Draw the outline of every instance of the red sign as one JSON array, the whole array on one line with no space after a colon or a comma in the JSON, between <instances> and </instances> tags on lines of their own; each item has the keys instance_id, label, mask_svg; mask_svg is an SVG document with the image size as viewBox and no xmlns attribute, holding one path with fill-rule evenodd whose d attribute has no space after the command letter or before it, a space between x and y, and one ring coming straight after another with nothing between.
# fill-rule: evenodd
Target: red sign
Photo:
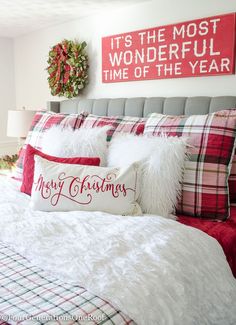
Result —
<instances>
[{"instance_id":1,"label":"red sign","mask_svg":"<svg viewBox=\"0 0 236 325\"><path fill-rule=\"evenodd\" d=\"M229 74L233 74L235 66L235 13L188 21L187 22L170 25L110 36L102 38L102 81L105 83L126 81L156 79L173 78Z\"/></svg>"}]
</instances>

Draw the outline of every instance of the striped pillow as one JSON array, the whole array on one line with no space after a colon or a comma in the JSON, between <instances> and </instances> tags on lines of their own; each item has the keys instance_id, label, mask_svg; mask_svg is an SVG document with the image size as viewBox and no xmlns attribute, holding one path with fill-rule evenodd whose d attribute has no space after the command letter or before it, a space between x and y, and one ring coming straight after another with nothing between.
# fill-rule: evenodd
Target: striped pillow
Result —
<instances>
[{"instance_id":1,"label":"striped pillow","mask_svg":"<svg viewBox=\"0 0 236 325\"><path fill-rule=\"evenodd\" d=\"M107 141L110 141L112 137L122 132L125 133L130 133L138 135L143 133L144 131L145 121L146 123L147 118L140 117L122 116L99 116L91 114L89 114L85 120L82 126L82 128L87 128L102 127L107 125L111 125L112 126L110 130L108 132Z\"/></svg>"},{"instance_id":2,"label":"striped pillow","mask_svg":"<svg viewBox=\"0 0 236 325\"><path fill-rule=\"evenodd\" d=\"M57 114L52 112L47 112L43 111L41 112L37 112L34 117L28 134L25 143L20 152L18 160L16 164L16 169L12 178L22 181L23 175L23 169L26 146L29 144L36 149L41 150L42 139L44 131L48 129L54 125L61 125L65 127L69 126L75 129L79 128L82 124L84 120L87 115L86 113L76 114L67 114L61 113Z\"/></svg>"},{"instance_id":3,"label":"striped pillow","mask_svg":"<svg viewBox=\"0 0 236 325\"><path fill-rule=\"evenodd\" d=\"M206 115L178 116L171 116L153 113L148 119L145 126L144 134L155 136L164 133L170 136L185 136L189 138L190 150L190 159L186 162L183 182L182 195L178 208L178 213L198 217L209 219L224 220L228 218L229 214L229 191L228 182L231 166L232 157L234 154L234 147L236 131L236 110L226 110Z\"/></svg>"}]
</instances>

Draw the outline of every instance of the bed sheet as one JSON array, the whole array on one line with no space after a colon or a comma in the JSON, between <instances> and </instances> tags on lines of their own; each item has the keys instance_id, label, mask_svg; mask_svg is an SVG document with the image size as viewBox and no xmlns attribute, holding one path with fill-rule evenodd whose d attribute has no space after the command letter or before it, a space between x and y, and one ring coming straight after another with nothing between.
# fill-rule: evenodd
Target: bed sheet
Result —
<instances>
[{"instance_id":1,"label":"bed sheet","mask_svg":"<svg viewBox=\"0 0 236 325\"><path fill-rule=\"evenodd\" d=\"M114 307L108 302L91 293L82 287L64 283L45 272L38 267L34 266L25 258L6 245L0 242L0 325L13 324L37 325L38 324L66 324L70 325L75 324L99 324L108 325L112 324L123 325L134 325L135 323L130 318Z\"/></svg>"},{"instance_id":2,"label":"bed sheet","mask_svg":"<svg viewBox=\"0 0 236 325\"><path fill-rule=\"evenodd\" d=\"M223 249L234 276L236 278L236 206L232 205L230 208L230 218L224 222L218 222L200 219L191 217L183 216L178 215L178 221L186 225L194 227L199 229L211 236L215 238L221 245Z\"/></svg>"}]
</instances>

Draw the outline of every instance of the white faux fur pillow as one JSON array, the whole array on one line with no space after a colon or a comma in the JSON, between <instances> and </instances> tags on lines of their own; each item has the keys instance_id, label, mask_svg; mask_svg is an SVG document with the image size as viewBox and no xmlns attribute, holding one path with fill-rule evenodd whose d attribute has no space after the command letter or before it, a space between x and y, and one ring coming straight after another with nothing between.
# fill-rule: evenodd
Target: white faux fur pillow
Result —
<instances>
[{"instance_id":1,"label":"white faux fur pillow","mask_svg":"<svg viewBox=\"0 0 236 325\"><path fill-rule=\"evenodd\" d=\"M87 129L82 129L82 128L74 130L71 128L63 128L60 126L54 126L45 132L42 141L42 151L47 154L58 157L99 157L101 162L99 166L106 166L106 161L108 148L107 147L107 132L111 126L100 127Z\"/></svg>"},{"instance_id":2,"label":"white faux fur pillow","mask_svg":"<svg viewBox=\"0 0 236 325\"><path fill-rule=\"evenodd\" d=\"M108 153L108 165L121 167L122 166L128 165L136 161L142 161L141 166L141 192L139 202L143 212L147 213L160 215L166 217L174 217L170 215L174 213L181 190L181 185L187 149L186 143L186 139L174 137L151 137L128 135L122 135L112 139Z\"/></svg>"}]
</instances>

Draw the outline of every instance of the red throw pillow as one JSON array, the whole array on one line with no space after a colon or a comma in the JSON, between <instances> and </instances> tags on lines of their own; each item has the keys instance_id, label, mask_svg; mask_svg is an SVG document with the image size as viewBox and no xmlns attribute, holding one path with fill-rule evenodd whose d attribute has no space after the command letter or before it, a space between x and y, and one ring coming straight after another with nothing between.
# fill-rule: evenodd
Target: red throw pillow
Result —
<instances>
[{"instance_id":1,"label":"red throw pillow","mask_svg":"<svg viewBox=\"0 0 236 325\"><path fill-rule=\"evenodd\" d=\"M30 145L27 145L25 153L24 165L23 174L23 178L21 188L20 187L21 192L31 195L32 185L33 185L34 173L34 167L35 163L34 160L34 156L37 155L50 161L62 163L86 165L99 166L100 162L100 158L78 157L68 158L64 158L56 157L45 154L42 152L34 148Z\"/></svg>"}]
</instances>

